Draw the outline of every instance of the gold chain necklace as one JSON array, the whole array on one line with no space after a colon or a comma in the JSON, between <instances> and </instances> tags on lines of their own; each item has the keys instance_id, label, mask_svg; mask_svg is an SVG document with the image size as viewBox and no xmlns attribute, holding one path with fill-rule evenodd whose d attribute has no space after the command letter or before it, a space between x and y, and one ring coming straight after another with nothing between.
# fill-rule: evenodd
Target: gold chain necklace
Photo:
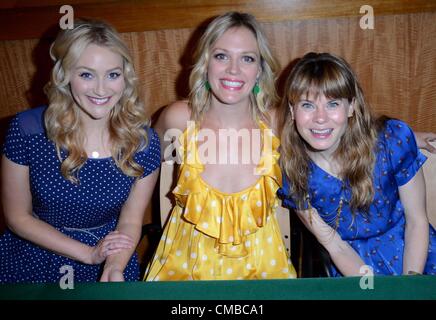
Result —
<instances>
[{"instance_id":1,"label":"gold chain necklace","mask_svg":"<svg viewBox=\"0 0 436 320\"><path fill-rule=\"evenodd\" d=\"M336 208L335 221L335 231L338 228L342 210L344 200L343 196L344 190L344 184L342 183L340 195L339 205L337 209ZM310 197L308 193L306 196L306 201L308 205L309 211L309 222L311 226L312 224L312 212L313 208L310 201ZM329 221L326 221L327 225L328 223L330 226L333 219ZM330 216L331 212L324 216L326 216L326 218Z\"/></svg>"}]
</instances>

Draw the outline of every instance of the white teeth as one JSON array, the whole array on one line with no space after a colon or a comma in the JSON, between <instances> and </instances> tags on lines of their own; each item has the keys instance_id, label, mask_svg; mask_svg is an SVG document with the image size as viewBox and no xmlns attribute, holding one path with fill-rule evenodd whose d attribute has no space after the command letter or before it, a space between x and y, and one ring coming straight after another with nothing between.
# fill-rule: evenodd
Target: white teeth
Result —
<instances>
[{"instance_id":1,"label":"white teeth","mask_svg":"<svg viewBox=\"0 0 436 320\"><path fill-rule=\"evenodd\" d=\"M312 132L316 134L326 134L330 133L333 129L324 129L320 130L316 129L311 129Z\"/></svg>"},{"instance_id":2,"label":"white teeth","mask_svg":"<svg viewBox=\"0 0 436 320\"><path fill-rule=\"evenodd\" d=\"M104 104L109 101L110 98L106 97L108 98L100 98L88 97L92 102L98 105Z\"/></svg>"},{"instance_id":3,"label":"white teeth","mask_svg":"<svg viewBox=\"0 0 436 320\"><path fill-rule=\"evenodd\" d=\"M234 81L222 80L222 82L225 86L234 87L242 87L243 83L241 82Z\"/></svg>"}]
</instances>

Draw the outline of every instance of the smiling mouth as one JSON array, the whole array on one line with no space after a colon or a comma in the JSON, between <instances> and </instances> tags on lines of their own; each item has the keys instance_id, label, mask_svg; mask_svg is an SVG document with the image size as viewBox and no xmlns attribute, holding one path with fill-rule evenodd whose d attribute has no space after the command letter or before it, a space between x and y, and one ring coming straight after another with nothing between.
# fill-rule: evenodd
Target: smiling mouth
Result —
<instances>
[{"instance_id":1,"label":"smiling mouth","mask_svg":"<svg viewBox=\"0 0 436 320\"><path fill-rule=\"evenodd\" d=\"M244 82L239 81L221 80L221 82L224 88L231 89L241 89L244 84Z\"/></svg>"},{"instance_id":2,"label":"smiling mouth","mask_svg":"<svg viewBox=\"0 0 436 320\"><path fill-rule=\"evenodd\" d=\"M110 99L111 97L102 98L98 98L87 96L90 101L94 104L99 105L103 105L107 103Z\"/></svg>"},{"instance_id":3,"label":"smiling mouth","mask_svg":"<svg viewBox=\"0 0 436 320\"><path fill-rule=\"evenodd\" d=\"M317 138L327 138L332 133L333 129L310 129L310 132Z\"/></svg>"}]
</instances>

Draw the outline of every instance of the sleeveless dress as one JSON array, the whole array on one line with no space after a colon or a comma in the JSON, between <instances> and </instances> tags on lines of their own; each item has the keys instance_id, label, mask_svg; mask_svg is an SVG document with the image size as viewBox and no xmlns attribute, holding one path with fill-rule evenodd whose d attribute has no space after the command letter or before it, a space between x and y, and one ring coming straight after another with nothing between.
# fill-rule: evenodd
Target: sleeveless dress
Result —
<instances>
[{"instance_id":1,"label":"sleeveless dress","mask_svg":"<svg viewBox=\"0 0 436 320\"><path fill-rule=\"evenodd\" d=\"M79 172L80 185L73 185L60 174L60 164L54 144L45 134L43 116L45 108L41 107L20 113L12 119L6 138L3 153L10 160L18 164L29 167L29 175L32 198L32 207L34 216L48 223L67 236L91 246L96 245L98 241L115 229L122 206L127 199L135 179L125 175L118 169L112 158L88 159ZM20 282L33 283L58 282L68 269L73 270L74 282L95 282L99 280L103 265L87 265L52 252L22 238L7 229L0 239L0 283L16 283ZM135 161L145 169L142 178L151 173L160 166L160 141L154 130L149 128L148 133L149 144L135 154ZM133 254L124 272L126 281L137 281L140 277L137 255ZM67 154L61 150L62 157Z\"/></svg>"},{"instance_id":2,"label":"sleeveless dress","mask_svg":"<svg viewBox=\"0 0 436 320\"><path fill-rule=\"evenodd\" d=\"M326 172L312 161L310 165L310 172L308 182L311 205L315 208L326 223L335 228L337 215L340 199L344 199L337 230L342 239L348 242L367 265L373 268L374 274L383 275L401 275L403 271L403 262L405 231L405 217L404 208L400 200L398 188L411 180L416 174L425 162L426 158L417 147L413 132L406 123L398 120L388 120L377 141L377 154L373 177L374 181L375 194L373 202L367 215L358 212L353 222L351 211L348 204L351 198L351 190L340 180ZM436 231L430 224L429 229L429 243L427 260L424 271L425 274L436 275ZM284 176L283 186L278 193L283 200L283 205L292 209L296 209L297 205L289 191L290 182ZM335 276L341 276L340 272L332 264L330 273Z\"/></svg>"},{"instance_id":3,"label":"sleeveless dress","mask_svg":"<svg viewBox=\"0 0 436 320\"><path fill-rule=\"evenodd\" d=\"M148 266L144 277L144 281L175 280L219 280L252 279L295 278L296 273L286 251L275 215L275 211L278 205L277 190L281 184L281 172L277 161L279 141L261 121L260 124L263 151L259 163L256 168L259 177L256 183L250 187L235 193L225 193L216 189L203 180L201 176L204 166L199 160L197 145L198 126L188 127L179 139L181 146L179 150L183 160L180 166L177 185L172 193L177 201L167 222L161 239L153 259Z\"/></svg>"}]
</instances>

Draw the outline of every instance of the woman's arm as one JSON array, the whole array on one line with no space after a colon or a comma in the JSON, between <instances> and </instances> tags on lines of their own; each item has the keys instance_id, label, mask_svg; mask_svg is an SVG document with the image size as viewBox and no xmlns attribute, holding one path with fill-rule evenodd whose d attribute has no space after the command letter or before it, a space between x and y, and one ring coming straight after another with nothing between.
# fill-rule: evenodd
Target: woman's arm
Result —
<instances>
[{"instance_id":1,"label":"woman's arm","mask_svg":"<svg viewBox=\"0 0 436 320\"><path fill-rule=\"evenodd\" d=\"M426 211L426 192L424 178L422 170L421 168L412 179L404 185L399 188L400 199L404 207L405 211L406 224L405 233L405 244L403 260L403 274L407 274L410 272L415 272L422 273L424 269L427 257L429 238L429 223Z\"/></svg>"},{"instance_id":2,"label":"woman's arm","mask_svg":"<svg viewBox=\"0 0 436 320\"><path fill-rule=\"evenodd\" d=\"M431 153L436 153L436 147L433 146L431 142L436 143L436 133L428 132L415 132L415 137L417 144L418 148L424 149Z\"/></svg>"},{"instance_id":3,"label":"woman's arm","mask_svg":"<svg viewBox=\"0 0 436 320\"><path fill-rule=\"evenodd\" d=\"M104 270L100 281L124 281L123 271L126 267L140 240L141 232L143 221L143 216L152 196L155 185L159 175L159 169L156 169L154 172L143 178L135 182L131 190L128 198L122 208L116 230L122 234L128 235L133 240L134 244L130 249L124 250L116 254L107 257L104 267Z\"/></svg>"},{"instance_id":4,"label":"woman's arm","mask_svg":"<svg viewBox=\"0 0 436 320\"><path fill-rule=\"evenodd\" d=\"M96 246L92 247L70 238L59 231L49 224L37 218L32 215L32 197L29 182L29 167L14 163L5 156L3 156L1 165L2 171L2 200L6 223L9 229L17 235L57 254L88 264L98 264L104 261L106 257L132 245L131 240L127 237L119 234L109 235ZM109 249L107 246L107 240L114 244Z\"/></svg>"},{"instance_id":5,"label":"woman's arm","mask_svg":"<svg viewBox=\"0 0 436 320\"><path fill-rule=\"evenodd\" d=\"M165 108L159 116L154 128L158 134L160 140L161 146L161 156L163 160L167 160L172 159L172 155L175 148L174 143L187 127L191 112L190 111L187 101L176 101Z\"/></svg>"},{"instance_id":6,"label":"woman's arm","mask_svg":"<svg viewBox=\"0 0 436 320\"><path fill-rule=\"evenodd\" d=\"M332 260L337 268L345 276L362 276L361 267L365 264L355 250L345 241L341 238L339 234L320 217L316 209L312 208L304 211L297 211L297 215L310 232L312 232L317 239L329 253Z\"/></svg>"}]
</instances>

